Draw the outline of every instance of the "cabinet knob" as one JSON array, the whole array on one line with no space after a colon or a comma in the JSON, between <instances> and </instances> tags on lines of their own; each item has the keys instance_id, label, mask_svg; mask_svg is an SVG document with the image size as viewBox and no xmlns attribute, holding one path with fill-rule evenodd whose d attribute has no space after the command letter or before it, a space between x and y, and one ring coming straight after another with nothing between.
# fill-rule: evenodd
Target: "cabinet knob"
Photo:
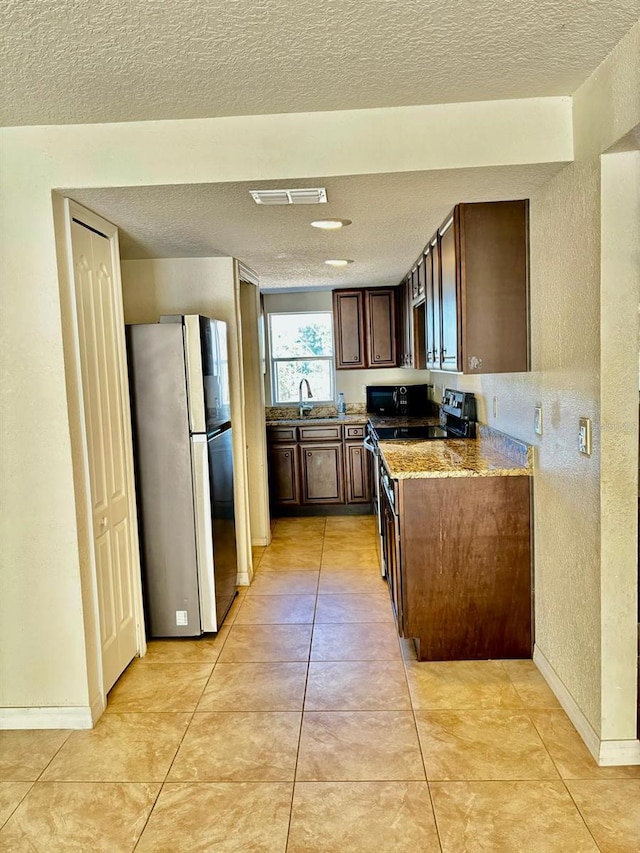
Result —
<instances>
[{"instance_id":1,"label":"cabinet knob","mask_svg":"<svg viewBox=\"0 0 640 853\"><path fill-rule=\"evenodd\" d=\"M360 455L360 451L359 450L355 450L355 455Z\"/></svg>"},{"instance_id":2,"label":"cabinet knob","mask_svg":"<svg viewBox=\"0 0 640 853\"><path fill-rule=\"evenodd\" d=\"M312 452L310 451L308 451L307 454L308 457L311 457L312 456Z\"/></svg>"},{"instance_id":3,"label":"cabinet knob","mask_svg":"<svg viewBox=\"0 0 640 853\"><path fill-rule=\"evenodd\" d=\"M375 357L376 360L379 360L380 359L380 355L378 354L376 354Z\"/></svg>"},{"instance_id":4,"label":"cabinet knob","mask_svg":"<svg viewBox=\"0 0 640 853\"><path fill-rule=\"evenodd\" d=\"M355 354L352 358L353 362L358 361L358 356L356 355Z\"/></svg>"},{"instance_id":5,"label":"cabinet knob","mask_svg":"<svg viewBox=\"0 0 640 853\"><path fill-rule=\"evenodd\" d=\"M284 455L285 458L288 458L289 457L289 453L287 451Z\"/></svg>"}]
</instances>

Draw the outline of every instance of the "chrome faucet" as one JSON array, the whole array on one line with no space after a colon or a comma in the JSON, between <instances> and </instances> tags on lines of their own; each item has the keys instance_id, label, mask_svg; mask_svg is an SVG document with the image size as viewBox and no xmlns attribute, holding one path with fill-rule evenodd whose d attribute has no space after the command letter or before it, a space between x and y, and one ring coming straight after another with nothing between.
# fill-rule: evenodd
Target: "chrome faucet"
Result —
<instances>
[{"instance_id":1,"label":"chrome faucet","mask_svg":"<svg viewBox=\"0 0 640 853\"><path fill-rule=\"evenodd\" d=\"M299 411L300 417L302 417L310 412L313 406L308 400L313 397L308 379L304 378L300 381L299 388ZM306 384L307 394L307 401L303 403L303 384Z\"/></svg>"}]
</instances>

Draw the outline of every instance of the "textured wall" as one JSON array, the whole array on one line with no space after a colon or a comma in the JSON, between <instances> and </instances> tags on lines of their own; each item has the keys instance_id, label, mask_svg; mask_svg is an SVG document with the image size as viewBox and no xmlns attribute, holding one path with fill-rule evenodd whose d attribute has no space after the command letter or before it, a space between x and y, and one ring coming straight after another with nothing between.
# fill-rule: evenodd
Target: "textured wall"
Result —
<instances>
[{"instance_id":1,"label":"textured wall","mask_svg":"<svg viewBox=\"0 0 640 853\"><path fill-rule=\"evenodd\" d=\"M576 160L597 156L608 149L637 125L640 119L640 22L636 22L607 58L574 94L573 113L575 152Z\"/></svg>"},{"instance_id":2,"label":"textured wall","mask_svg":"<svg viewBox=\"0 0 640 853\"><path fill-rule=\"evenodd\" d=\"M634 693L637 682L636 669L630 664L636 659L638 636L636 621L637 608L638 430L637 384L638 380L638 308L640 301L640 151L605 155L601 159L601 422L601 476L600 483L601 531L602 726L602 738L619 737L622 730L629 739L635 737L636 725L633 703L619 700Z\"/></svg>"}]
</instances>

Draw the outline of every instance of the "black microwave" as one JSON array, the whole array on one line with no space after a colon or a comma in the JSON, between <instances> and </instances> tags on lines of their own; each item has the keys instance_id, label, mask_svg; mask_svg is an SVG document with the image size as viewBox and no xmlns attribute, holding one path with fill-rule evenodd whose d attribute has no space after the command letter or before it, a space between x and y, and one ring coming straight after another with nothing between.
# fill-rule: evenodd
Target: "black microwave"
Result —
<instances>
[{"instance_id":1,"label":"black microwave","mask_svg":"<svg viewBox=\"0 0 640 853\"><path fill-rule=\"evenodd\" d=\"M433 405L430 399L429 392L432 386L425 384L418 385L404 385L366 386L366 403L367 413L380 415L414 417L432 414L433 410Z\"/></svg>"}]
</instances>

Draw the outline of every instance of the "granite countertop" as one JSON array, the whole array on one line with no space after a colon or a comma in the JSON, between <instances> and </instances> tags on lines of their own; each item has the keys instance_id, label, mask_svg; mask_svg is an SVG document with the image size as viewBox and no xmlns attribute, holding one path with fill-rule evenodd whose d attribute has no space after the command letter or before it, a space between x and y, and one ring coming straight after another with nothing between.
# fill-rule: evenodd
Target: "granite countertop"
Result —
<instances>
[{"instance_id":1,"label":"granite countertop","mask_svg":"<svg viewBox=\"0 0 640 853\"><path fill-rule=\"evenodd\" d=\"M338 424L343 423L354 425L366 425L369 416L364 410L364 406L348 405L347 414L341 417L338 416L335 405L316 405L311 411L309 415L301 417L298 412L297 407L290 406L286 407L267 407L266 412L266 426L281 426L320 425L332 423Z\"/></svg>"},{"instance_id":2,"label":"granite countertop","mask_svg":"<svg viewBox=\"0 0 640 853\"><path fill-rule=\"evenodd\" d=\"M451 439L424 441L380 441L378 445L390 476L395 479L466 477L533 476L533 447L486 427L481 427L479 437L475 439Z\"/></svg>"},{"instance_id":3,"label":"granite countertop","mask_svg":"<svg viewBox=\"0 0 640 853\"><path fill-rule=\"evenodd\" d=\"M302 417L278 418L266 419L266 426L294 426L334 424L346 423L352 425L365 425L368 419L366 415L348 414L342 417L335 416L319 417L310 416Z\"/></svg>"}]
</instances>

